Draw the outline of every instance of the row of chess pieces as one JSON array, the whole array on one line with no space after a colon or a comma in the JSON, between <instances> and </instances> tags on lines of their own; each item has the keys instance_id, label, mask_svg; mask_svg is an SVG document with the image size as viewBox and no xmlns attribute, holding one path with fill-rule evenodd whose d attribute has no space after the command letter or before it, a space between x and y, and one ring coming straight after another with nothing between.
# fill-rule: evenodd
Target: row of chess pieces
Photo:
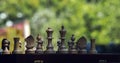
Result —
<instances>
[{"instance_id":1,"label":"row of chess pieces","mask_svg":"<svg viewBox=\"0 0 120 63\"><path fill-rule=\"evenodd\" d=\"M2 41L2 54L52 54L58 53L59 55L59 53L62 54L87 54L85 53L95 54L97 53L95 45L95 39L91 39L91 43L90 47L91 46L89 51L88 53L86 48L87 46L87 41L85 37L81 37L78 39L76 43L75 44L75 39L74 35L72 35L70 41L68 43L68 49L65 45L65 41L66 29L65 31L64 26L62 26L60 32L59 30L60 34L60 39L61 40L57 41L58 50L56 51L55 51L53 46L52 43L52 37L53 39L52 35L53 31L51 28L49 28L46 30L47 34L47 39L48 41L45 52L43 49L43 41L40 35L38 33L37 39L36 37L37 41L37 44L36 49L34 49L35 45L35 40L32 35L31 35L26 38L25 37L26 47L25 53L23 53L22 49L21 51L21 47L20 38L18 37L14 37L14 48L12 52L13 53L11 53L9 49L10 41L4 38Z\"/></svg>"}]
</instances>

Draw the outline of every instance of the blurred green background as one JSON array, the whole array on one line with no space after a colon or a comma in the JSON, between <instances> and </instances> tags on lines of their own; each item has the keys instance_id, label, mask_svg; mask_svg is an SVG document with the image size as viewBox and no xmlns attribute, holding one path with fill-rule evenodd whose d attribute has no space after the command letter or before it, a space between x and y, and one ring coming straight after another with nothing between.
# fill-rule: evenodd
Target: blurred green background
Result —
<instances>
[{"instance_id":1,"label":"blurred green background","mask_svg":"<svg viewBox=\"0 0 120 63\"><path fill-rule=\"evenodd\" d=\"M53 37L53 44L56 48L56 43L60 35L59 34L59 30L61 29L61 25L64 25L67 32L66 37L66 41L67 43L69 39L70 40L71 35L74 34L76 38L76 40L80 38L81 36L85 36L87 39L88 41L88 43L90 38L95 38L96 40L96 44L101 45L106 45L112 42L116 44L119 44L120 42L120 6L120 0L0 0L0 27L5 27L7 22L8 21L12 21L10 22L16 23L26 19L30 21L30 25L31 33L35 38L39 32L40 36L41 35L44 40L45 44L47 43L46 35L46 31L48 27L50 27L54 30ZM17 36L13 33L9 35L11 39L8 40L13 40L12 38L15 36Z\"/></svg>"}]
</instances>

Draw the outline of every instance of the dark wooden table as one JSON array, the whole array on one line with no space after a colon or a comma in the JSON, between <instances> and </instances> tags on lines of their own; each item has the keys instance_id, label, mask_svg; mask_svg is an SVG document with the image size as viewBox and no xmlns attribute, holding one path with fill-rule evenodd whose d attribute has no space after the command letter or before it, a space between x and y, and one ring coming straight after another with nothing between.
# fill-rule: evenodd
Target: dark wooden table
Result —
<instances>
[{"instance_id":1,"label":"dark wooden table","mask_svg":"<svg viewBox=\"0 0 120 63\"><path fill-rule=\"evenodd\" d=\"M0 63L120 63L120 54L43 54L39 55L33 54L29 55L31 54L13 54L9 55L0 55Z\"/></svg>"}]
</instances>

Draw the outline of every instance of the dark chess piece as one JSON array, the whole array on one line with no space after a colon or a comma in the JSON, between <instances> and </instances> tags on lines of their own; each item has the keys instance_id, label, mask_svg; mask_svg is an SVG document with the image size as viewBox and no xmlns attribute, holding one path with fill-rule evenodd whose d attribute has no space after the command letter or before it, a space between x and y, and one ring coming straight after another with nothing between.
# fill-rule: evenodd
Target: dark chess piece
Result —
<instances>
[{"instance_id":1,"label":"dark chess piece","mask_svg":"<svg viewBox=\"0 0 120 63\"><path fill-rule=\"evenodd\" d=\"M3 50L1 49L0 49L0 53L1 55Z\"/></svg>"},{"instance_id":2,"label":"dark chess piece","mask_svg":"<svg viewBox=\"0 0 120 63\"><path fill-rule=\"evenodd\" d=\"M37 41L37 45L35 53L38 54L43 54L43 50L42 45L43 45L43 41L40 35L38 33L37 39L36 37Z\"/></svg>"},{"instance_id":3,"label":"dark chess piece","mask_svg":"<svg viewBox=\"0 0 120 63\"><path fill-rule=\"evenodd\" d=\"M86 54L87 52L86 48L87 46L87 41L85 37L83 37L79 38L80 39L76 42L76 46L78 50L78 53L82 54Z\"/></svg>"},{"instance_id":4,"label":"dark chess piece","mask_svg":"<svg viewBox=\"0 0 120 63\"><path fill-rule=\"evenodd\" d=\"M10 41L6 40L8 39L3 39L2 42L2 51L3 49L2 54L10 54L9 47L10 45Z\"/></svg>"},{"instance_id":5,"label":"dark chess piece","mask_svg":"<svg viewBox=\"0 0 120 63\"><path fill-rule=\"evenodd\" d=\"M66 47L64 41L65 43L65 41L66 29L65 31L64 26L62 26L60 32L59 30L60 34L61 43L58 53L64 53L62 54L66 53L64 54L68 53L68 49Z\"/></svg>"},{"instance_id":6,"label":"dark chess piece","mask_svg":"<svg viewBox=\"0 0 120 63\"><path fill-rule=\"evenodd\" d=\"M77 54L78 52L75 46L74 47L75 43L74 45L75 38L73 34L71 38L71 39L68 43L69 49L69 53L72 54Z\"/></svg>"},{"instance_id":7,"label":"dark chess piece","mask_svg":"<svg viewBox=\"0 0 120 63\"><path fill-rule=\"evenodd\" d=\"M35 45L34 39L32 35L29 36L25 39L26 43L26 48L27 48L25 52L27 54L34 54L35 52L35 50L33 49Z\"/></svg>"},{"instance_id":8,"label":"dark chess piece","mask_svg":"<svg viewBox=\"0 0 120 63\"><path fill-rule=\"evenodd\" d=\"M57 53L59 53L61 44L61 41L59 39L57 42L58 49Z\"/></svg>"},{"instance_id":9,"label":"dark chess piece","mask_svg":"<svg viewBox=\"0 0 120 63\"><path fill-rule=\"evenodd\" d=\"M22 44L21 46L20 38L19 37L15 37L14 40L14 49L12 53L15 54L22 54L22 49L21 51Z\"/></svg>"},{"instance_id":10,"label":"dark chess piece","mask_svg":"<svg viewBox=\"0 0 120 63\"><path fill-rule=\"evenodd\" d=\"M91 43L90 47L91 45L89 53L92 54L96 54L97 53L95 45L95 39L91 39Z\"/></svg>"},{"instance_id":11,"label":"dark chess piece","mask_svg":"<svg viewBox=\"0 0 120 63\"><path fill-rule=\"evenodd\" d=\"M47 54L51 53L52 54L56 52L53 50L52 39L53 39L52 36L53 30L50 28L49 27L46 31L47 33L48 45L47 45L45 53L49 53Z\"/></svg>"}]
</instances>

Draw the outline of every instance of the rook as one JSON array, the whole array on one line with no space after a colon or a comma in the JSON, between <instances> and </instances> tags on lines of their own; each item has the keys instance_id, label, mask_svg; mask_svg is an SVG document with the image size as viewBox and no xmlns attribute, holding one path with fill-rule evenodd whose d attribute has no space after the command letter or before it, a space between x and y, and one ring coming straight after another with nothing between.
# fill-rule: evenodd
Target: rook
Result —
<instances>
[{"instance_id":1,"label":"rook","mask_svg":"<svg viewBox=\"0 0 120 63\"><path fill-rule=\"evenodd\" d=\"M95 48L96 48L95 45L95 39L91 39L91 43L90 47L91 45L89 53L92 54L96 54L97 52Z\"/></svg>"},{"instance_id":2,"label":"rook","mask_svg":"<svg viewBox=\"0 0 120 63\"><path fill-rule=\"evenodd\" d=\"M15 54L22 54L21 45L20 40L19 42L20 38L19 37L15 37L14 40L14 49L12 53Z\"/></svg>"}]
</instances>

